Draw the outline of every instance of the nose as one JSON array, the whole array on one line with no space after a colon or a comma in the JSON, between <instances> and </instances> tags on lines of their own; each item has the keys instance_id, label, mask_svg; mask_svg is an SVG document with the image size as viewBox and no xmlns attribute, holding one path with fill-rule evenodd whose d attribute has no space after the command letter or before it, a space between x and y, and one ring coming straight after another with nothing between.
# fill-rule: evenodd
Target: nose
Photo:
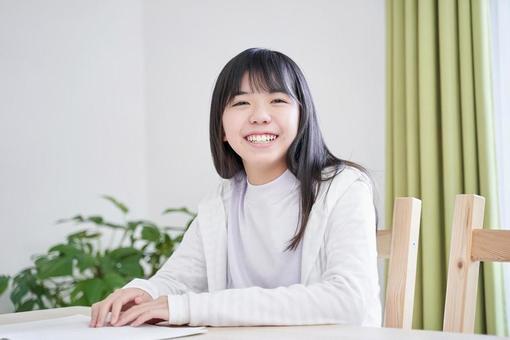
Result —
<instances>
[{"instance_id":1,"label":"nose","mask_svg":"<svg viewBox=\"0 0 510 340\"><path fill-rule=\"evenodd\" d=\"M250 116L249 120L251 124L269 124L271 121L271 117L266 110L260 107L258 107L253 110Z\"/></svg>"}]
</instances>

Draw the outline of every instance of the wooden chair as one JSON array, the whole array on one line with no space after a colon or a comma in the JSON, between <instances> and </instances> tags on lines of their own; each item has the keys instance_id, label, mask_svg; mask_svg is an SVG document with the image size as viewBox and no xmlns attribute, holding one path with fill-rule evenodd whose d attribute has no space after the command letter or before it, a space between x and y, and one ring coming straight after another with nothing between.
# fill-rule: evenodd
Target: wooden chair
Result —
<instances>
[{"instance_id":1,"label":"wooden chair","mask_svg":"<svg viewBox=\"0 0 510 340\"><path fill-rule=\"evenodd\" d=\"M479 267L480 261L490 261L497 262L510 261L510 230L482 230L484 214L485 199L481 196L471 195L457 195L455 200L449 261L443 330L450 332L474 333L476 301Z\"/></svg>"},{"instance_id":2,"label":"wooden chair","mask_svg":"<svg viewBox=\"0 0 510 340\"><path fill-rule=\"evenodd\" d=\"M388 272L384 313L384 327L411 329L413 316L413 309L418 245L419 237L421 210L421 201L415 198L409 198L396 198L394 202L393 217L393 225L391 230L377 230L377 245L379 258L389 258Z\"/></svg>"}]
</instances>

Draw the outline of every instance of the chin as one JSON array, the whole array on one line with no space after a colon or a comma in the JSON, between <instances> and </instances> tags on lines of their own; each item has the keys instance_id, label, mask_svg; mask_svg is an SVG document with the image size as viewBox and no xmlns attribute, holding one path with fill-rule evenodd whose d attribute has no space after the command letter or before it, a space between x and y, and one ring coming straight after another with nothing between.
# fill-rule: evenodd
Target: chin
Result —
<instances>
[{"instance_id":1,"label":"chin","mask_svg":"<svg viewBox=\"0 0 510 340\"><path fill-rule=\"evenodd\" d=\"M280 161L280 159L279 158L269 157L251 157L248 159L246 159L245 163L252 164L258 167L261 167L266 168L275 166L279 165Z\"/></svg>"}]
</instances>

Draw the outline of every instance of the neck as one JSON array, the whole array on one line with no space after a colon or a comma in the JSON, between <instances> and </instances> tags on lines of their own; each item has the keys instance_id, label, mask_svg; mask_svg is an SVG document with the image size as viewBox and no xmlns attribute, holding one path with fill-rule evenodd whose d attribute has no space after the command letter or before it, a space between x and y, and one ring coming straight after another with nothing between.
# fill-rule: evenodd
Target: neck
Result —
<instances>
[{"instance_id":1,"label":"neck","mask_svg":"<svg viewBox=\"0 0 510 340\"><path fill-rule=\"evenodd\" d=\"M245 171L247 176L248 182L253 185L262 185L270 182L282 175L287 169L286 164L281 164L277 166L271 166L267 167L261 166L251 166L244 164Z\"/></svg>"}]
</instances>

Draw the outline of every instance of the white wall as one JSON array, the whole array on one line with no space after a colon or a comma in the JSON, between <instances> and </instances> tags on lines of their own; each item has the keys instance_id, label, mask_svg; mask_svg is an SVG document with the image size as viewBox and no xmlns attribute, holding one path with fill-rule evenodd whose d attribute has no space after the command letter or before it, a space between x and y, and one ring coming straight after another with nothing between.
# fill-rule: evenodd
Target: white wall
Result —
<instances>
[{"instance_id":1,"label":"white wall","mask_svg":"<svg viewBox=\"0 0 510 340\"><path fill-rule=\"evenodd\" d=\"M209 151L208 128L210 98L216 77L226 62L245 48L264 47L281 51L295 60L305 73L318 109L321 126L328 146L338 156L360 162L374 172L381 191L384 177L384 30L384 0L346 1L244 1L119 1L32 1L0 0L0 273L14 273L29 263L30 254L44 251L70 232L51 225L54 220L81 212L97 212L115 216L114 211L95 197L101 193L110 193L126 201L138 214L164 223L160 213L165 207L186 205L194 209L205 192L216 185L217 178ZM10 309L4 296L0 301L0 312Z\"/></svg>"},{"instance_id":2,"label":"white wall","mask_svg":"<svg viewBox=\"0 0 510 340\"><path fill-rule=\"evenodd\" d=\"M61 241L74 228L54 225L55 220L79 213L102 213L113 218L119 217L115 210L97 197L102 193L112 194L123 200L140 215L146 215L145 125L143 93L142 11L140 1L56 1L1 1L0 9L0 273L12 274L31 264L30 254L45 252L49 246ZM0 299L0 313L13 309L6 295Z\"/></svg>"},{"instance_id":3,"label":"white wall","mask_svg":"<svg viewBox=\"0 0 510 340\"><path fill-rule=\"evenodd\" d=\"M338 156L360 162L372 170L382 191L384 177L385 23L384 0L346 1L299 1L293 0L271 1L223 0L220 7L217 2L192 0L179 2L164 1L144 2L145 48L147 73L146 90L148 133L148 182L149 212L155 218L165 206L185 204L195 208L200 198L217 179L209 151L208 128L210 98L216 77L227 61L246 48L263 47L281 51L296 61L307 77L319 114L320 123L328 146Z\"/></svg>"}]
</instances>

